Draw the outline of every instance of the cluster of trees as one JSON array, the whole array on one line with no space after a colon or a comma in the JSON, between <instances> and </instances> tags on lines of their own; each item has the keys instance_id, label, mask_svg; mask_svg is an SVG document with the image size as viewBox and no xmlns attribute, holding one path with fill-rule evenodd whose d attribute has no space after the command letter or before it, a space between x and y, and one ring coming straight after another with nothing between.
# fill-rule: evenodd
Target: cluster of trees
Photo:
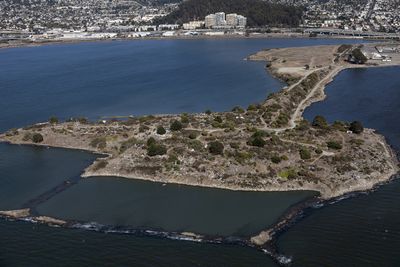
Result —
<instances>
[{"instance_id":1,"label":"cluster of trees","mask_svg":"<svg viewBox=\"0 0 400 267\"><path fill-rule=\"evenodd\" d=\"M23 137L23 141L29 141L29 140L35 143L40 143L44 141L43 136L39 133L33 133L27 132Z\"/></svg>"},{"instance_id":2,"label":"cluster of trees","mask_svg":"<svg viewBox=\"0 0 400 267\"><path fill-rule=\"evenodd\" d=\"M147 152L148 156L164 155L167 153L167 149L166 146L163 145L158 143L153 137L150 137L147 141Z\"/></svg>"},{"instance_id":3,"label":"cluster of trees","mask_svg":"<svg viewBox=\"0 0 400 267\"><path fill-rule=\"evenodd\" d=\"M332 126L337 129L341 129L345 130L347 129L351 131L356 134L360 134L363 132L364 128L361 122L359 121L354 121L350 123L350 124L338 121L335 121ZM329 125L327 121L323 116L319 115L316 115L312 122L312 126L316 128L324 129L328 129Z\"/></svg>"},{"instance_id":4,"label":"cluster of trees","mask_svg":"<svg viewBox=\"0 0 400 267\"><path fill-rule=\"evenodd\" d=\"M355 63L359 64L363 64L367 62L368 59L367 58L362 52L360 48L357 48L352 51L351 55L353 58L355 62Z\"/></svg>"},{"instance_id":5,"label":"cluster of trees","mask_svg":"<svg viewBox=\"0 0 400 267\"><path fill-rule=\"evenodd\" d=\"M260 147L264 147L266 144L266 140L265 142L264 138L267 134L266 132L258 130L259 131L254 132L250 139L247 143L248 145L253 146Z\"/></svg>"},{"instance_id":6,"label":"cluster of trees","mask_svg":"<svg viewBox=\"0 0 400 267\"><path fill-rule=\"evenodd\" d=\"M229 0L225 1L217 0L188 0L181 3L177 9L168 15L155 21L155 23L176 23L181 24L188 21L198 19L204 19L205 16L209 14L218 12L233 13L237 13L247 17L247 23L249 27L266 25L273 26L298 26L301 20L303 12L302 8L280 4L271 3L261 0Z\"/></svg>"},{"instance_id":7,"label":"cluster of trees","mask_svg":"<svg viewBox=\"0 0 400 267\"><path fill-rule=\"evenodd\" d=\"M211 154L216 155L223 155L224 150L224 146L221 142L217 141L213 141L208 143L208 149Z\"/></svg>"}]
</instances>

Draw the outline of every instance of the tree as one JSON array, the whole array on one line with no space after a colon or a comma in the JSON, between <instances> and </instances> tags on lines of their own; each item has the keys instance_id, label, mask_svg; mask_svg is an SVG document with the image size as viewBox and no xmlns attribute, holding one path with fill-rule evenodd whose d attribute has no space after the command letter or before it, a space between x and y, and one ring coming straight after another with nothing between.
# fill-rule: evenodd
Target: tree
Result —
<instances>
[{"instance_id":1,"label":"tree","mask_svg":"<svg viewBox=\"0 0 400 267\"><path fill-rule=\"evenodd\" d=\"M181 123L189 123L189 117L187 113L183 113L182 115L181 113Z\"/></svg>"},{"instance_id":2,"label":"tree","mask_svg":"<svg viewBox=\"0 0 400 267\"><path fill-rule=\"evenodd\" d=\"M34 143L39 143L43 141L43 136L39 133L34 133L31 138Z\"/></svg>"},{"instance_id":3,"label":"tree","mask_svg":"<svg viewBox=\"0 0 400 267\"><path fill-rule=\"evenodd\" d=\"M157 129L157 134L162 135L166 134L166 131L164 127L162 126L158 126Z\"/></svg>"},{"instance_id":4,"label":"tree","mask_svg":"<svg viewBox=\"0 0 400 267\"><path fill-rule=\"evenodd\" d=\"M223 121L222 117L220 116L216 116L214 119L214 121L219 122L217 123L222 123Z\"/></svg>"},{"instance_id":5,"label":"tree","mask_svg":"<svg viewBox=\"0 0 400 267\"><path fill-rule=\"evenodd\" d=\"M52 124L56 124L60 121L59 120L57 117L53 116L49 118L49 122Z\"/></svg>"},{"instance_id":6,"label":"tree","mask_svg":"<svg viewBox=\"0 0 400 267\"><path fill-rule=\"evenodd\" d=\"M196 18L203 18L207 15L213 13L223 11L227 13L236 13L247 17L247 23L250 27L267 25L276 26L298 26L302 17L303 9L300 7L275 3L259 0L231 0L227 1L215 0L187 0L180 3L177 9L166 16L154 19L154 24L177 23L187 22Z\"/></svg>"},{"instance_id":7,"label":"tree","mask_svg":"<svg viewBox=\"0 0 400 267\"><path fill-rule=\"evenodd\" d=\"M342 149L342 145L338 142L334 141L328 141L327 143L327 147L333 149L338 150Z\"/></svg>"},{"instance_id":8,"label":"tree","mask_svg":"<svg viewBox=\"0 0 400 267\"><path fill-rule=\"evenodd\" d=\"M273 155L271 158L271 161L276 164L277 164L281 162L282 158L277 155Z\"/></svg>"},{"instance_id":9,"label":"tree","mask_svg":"<svg viewBox=\"0 0 400 267\"><path fill-rule=\"evenodd\" d=\"M243 108L239 106L235 106L232 110L232 112L237 113L244 113L245 112Z\"/></svg>"},{"instance_id":10,"label":"tree","mask_svg":"<svg viewBox=\"0 0 400 267\"><path fill-rule=\"evenodd\" d=\"M362 52L360 48L357 48L353 50L351 56L352 54L352 56L355 60L355 62L359 64L363 64L367 62L368 59L367 58Z\"/></svg>"},{"instance_id":11,"label":"tree","mask_svg":"<svg viewBox=\"0 0 400 267\"><path fill-rule=\"evenodd\" d=\"M350 125L349 130L356 134L359 134L363 132L364 128L361 122L359 121L353 121Z\"/></svg>"},{"instance_id":12,"label":"tree","mask_svg":"<svg viewBox=\"0 0 400 267\"><path fill-rule=\"evenodd\" d=\"M263 147L266 145L266 142L261 136L257 135L258 136L254 136L249 140L248 144L252 146Z\"/></svg>"},{"instance_id":13,"label":"tree","mask_svg":"<svg viewBox=\"0 0 400 267\"><path fill-rule=\"evenodd\" d=\"M323 116L319 115L315 116L315 117L312 123L313 128L314 127L321 128L327 128L328 124L326 120Z\"/></svg>"},{"instance_id":14,"label":"tree","mask_svg":"<svg viewBox=\"0 0 400 267\"><path fill-rule=\"evenodd\" d=\"M180 131L183 127L182 123L180 121L176 120L175 120L171 123L170 128L170 130L173 131Z\"/></svg>"},{"instance_id":15,"label":"tree","mask_svg":"<svg viewBox=\"0 0 400 267\"><path fill-rule=\"evenodd\" d=\"M253 104L250 104L247 109L249 111L253 111L257 110L257 105Z\"/></svg>"},{"instance_id":16,"label":"tree","mask_svg":"<svg viewBox=\"0 0 400 267\"><path fill-rule=\"evenodd\" d=\"M303 149L299 149L301 150L299 151L301 159L306 160L311 158L311 154L309 150L305 148L301 148Z\"/></svg>"},{"instance_id":17,"label":"tree","mask_svg":"<svg viewBox=\"0 0 400 267\"><path fill-rule=\"evenodd\" d=\"M167 148L163 145L155 143L151 143L147 148L147 153L149 156L164 155L167 153Z\"/></svg>"},{"instance_id":18,"label":"tree","mask_svg":"<svg viewBox=\"0 0 400 267\"><path fill-rule=\"evenodd\" d=\"M149 137L151 138L148 138L147 143L146 141L147 146L149 146L156 143L156 141L153 137Z\"/></svg>"},{"instance_id":19,"label":"tree","mask_svg":"<svg viewBox=\"0 0 400 267\"><path fill-rule=\"evenodd\" d=\"M224 147L224 146L221 142L217 141L213 141L208 143L208 149L211 154L216 155L223 155Z\"/></svg>"}]
</instances>

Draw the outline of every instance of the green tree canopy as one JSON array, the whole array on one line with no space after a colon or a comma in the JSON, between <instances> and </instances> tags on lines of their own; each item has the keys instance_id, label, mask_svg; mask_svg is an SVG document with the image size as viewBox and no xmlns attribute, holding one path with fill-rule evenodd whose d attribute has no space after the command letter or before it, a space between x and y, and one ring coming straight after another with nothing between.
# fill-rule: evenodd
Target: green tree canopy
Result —
<instances>
[{"instance_id":1,"label":"green tree canopy","mask_svg":"<svg viewBox=\"0 0 400 267\"><path fill-rule=\"evenodd\" d=\"M158 126L157 129L157 134L162 135L166 134L166 131L164 127L162 126Z\"/></svg>"},{"instance_id":2,"label":"green tree canopy","mask_svg":"<svg viewBox=\"0 0 400 267\"><path fill-rule=\"evenodd\" d=\"M224 146L221 142L217 141L213 141L208 143L208 149L211 154L216 155L223 155L224 147Z\"/></svg>"},{"instance_id":3,"label":"green tree canopy","mask_svg":"<svg viewBox=\"0 0 400 267\"><path fill-rule=\"evenodd\" d=\"M35 143L39 143L43 141L44 140L42 135L39 133L34 133L31 138L33 139L31 140Z\"/></svg>"},{"instance_id":4,"label":"green tree canopy","mask_svg":"<svg viewBox=\"0 0 400 267\"><path fill-rule=\"evenodd\" d=\"M349 130L353 132L354 133L359 134L363 132L364 128L361 122L359 121L353 121L350 125Z\"/></svg>"},{"instance_id":5,"label":"green tree canopy","mask_svg":"<svg viewBox=\"0 0 400 267\"><path fill-rule=\"evenodd\" d=\"M180 131L183 127L182 123L180 121L176 120L175 120L171 123L170 128L170 130L173 131Z\"/></svg>"},{"instance_id":6,"label":"green tree canopy","mask_svg":"<svg viewBox=\"0 0 400 267\"><path fill-rule=\"evenodd\" d=\"M326 120L323 116L319 115L315 116L315 117L312 123L313 128L314 127L321 128L327 128L328 124Z\"/></svg>"}]
</instances>

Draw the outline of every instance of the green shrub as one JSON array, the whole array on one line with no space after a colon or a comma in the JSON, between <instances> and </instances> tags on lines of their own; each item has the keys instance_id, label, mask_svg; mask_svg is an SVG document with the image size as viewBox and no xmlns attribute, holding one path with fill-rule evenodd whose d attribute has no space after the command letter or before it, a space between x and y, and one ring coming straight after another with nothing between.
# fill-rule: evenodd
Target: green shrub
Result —
<instances>
[{"instance_id":1,"label":"green shrub","mask_svg":"<svg viewBox=\"0 0 400 267\"><path fill-rule=\"evenodd\" d=\"M249 140L248 144L252 146L260 147L264 147L266 145L266 141L260 136L255 136L257 137L253 137Z\"/></svg>"},{"instance_id":2,"label":"green shrub","mask_svg":"<svg viewBox=\"0 0 400 267\"><path fill-rule=\"evenodd\" d=\"M145 125L140 125L139 128L139 132L141 133L145 132L149 130L149 127Z\"/></svg>"},{"instance_id":3,"label":"green shrub","mask_svg":"<svg viewBox=\"0 0 400 267\"><path fill-rule=\"evenodd\" d=\"M351 138L350 143L356 146L360 146L364 144L366 142L362 139L352 139Z\"/></svg>"},{"instance_id":4,"label":"green shrub","mask_svg":"<svg viewBox=\"0 0 400 267\"><path fill-rule=\"evenodd\" d=\"M189 117L187 113L183 113L182 115L181 113L181 123L185 124L189 123Z\"/></svg>"},{"instance_id":5,"label":"green shrub","mask_svg":"<svg viewBox=\"0 0 400 267\"><path fill-rule=\"evenodd\" d=\"M203 151L204 147L204 146L201 141L197 140L190 140L190 142L188 144L189 148L191 148L198 152Z\"/></svg>"},{"instance_id":6,"label":"green shrub","mask_svg":"<svg viewBox=\"0 0 400 267\"><path fill-rule=\"evenodd\" d=\"M147 148L147 154L150 156L162 155L166 154L167 150L167 148L163 145L155 143L151 143Z\"/></svg>"},{"instance_id":7,"label":"green shrub","mask_svg":"<svg viewBox=\"0 0 400 267\"><path fill-rule=\"evenodd\" d=\"M350 125L349 130L356 134L358 134L362 133L364 129L362 124L360 123L362 122L357 121L353 121Z\"/></svg>"},{"instance_id":8,"label":"green shrub","mask_svg":"<svg viewBox=\"0 0 400 267\"><path fill-rule=\"evenodd\" d=\"M239 106L235 106L232 110L232 112L239 113L244 113L245 112L244 109Z\"/></svg>"},{"instance_id":9,"label":"green shrub","mask_svg":"<svg viewBox=\"0 0 400 267\"><path fill-rule=\"evenodd\" d=\"M96 171L100 169L105 168L108 164L108 162L104 160L100 160L94 165L93 169Z\"/></svg>"},{"instance_id":10,"label":"green shrub","mask_svg":"<svg viewBox=\"0 0 400 267\"><path fill-rule=\"evenodd\" d=\"M258 130L258 128L253 134L252 136L253 138L258 137L264 137L268 136L268 133L262 130Z\"/></svg>"},{"instance_id":11,"label":"green shrub","mask_svg":"<svg viewBox=\"0 0 400 267\"><path fill-rule=\"evenodd\" d=\"M342 149L342 146L339 142L335 141L328 141L327 143L327 147L331 149L339 150Z\"/></svg>"},{"instance_id":12,"label":"green shrub","mask_svg":"<svg viewBox=\"0 0 400 267\"><path fill-rule=\"evenodd\" d=\"M333 128L340 131L346 131L346 124L344 122L340 121L334 121L334 123L332 125Z\"/></svg>"},{"instance_id":13,"label":"green shrub","mask_svg":"<svg viewBox=\"0 0 400 267\"><path fill-rule=\"evenodd\" d=\"M257 110L257 106L254 104L250 104L247 109L249 111L253 111Z\"/></svg>"},{"instance_id":14,"label":"green shrub","mask_svg":"<svg viewBox=\"0 0 400 267\"><path fill-rule=\"evenodd\" d=\"M235 151L234 155L233 155L236 161L242 164L243 163L247 160L251 159L252 157L252 155L251 154L244 151Z\"/></svg>"},{"instance_id":15,"label":"green shrub","mask_svg":"<svg viewBox=\"0 0 400 267\"><path fill-rule=\"evenodd\" d=\"M218 123L222 123L223 121L222 117L220 116L216 116L214 119L214 121Z\"/></svg>"},{"instance_id":16,"label":"green shrub","mask_svg":"<svg viewBox=\"0 0 400 267\"><path fill-rule=\"evenodd\" d=\"M298 125L297 123L296 130L303 131L305 131L309 129L309 125L310 126L308 121L306 120L302 120Z\"/></svg>"},{"instance_id":17,"label":"green shrub","mask_svg":"<svg viewBox=\"0 0 400 267\"><path fill-rule=\"evenodd\" d=\"M282 158L277 155L273 155L271 158L271 161L276 164L277 164L281 162Z\"/></svg>"},{"instance_id":18,"label":"green shrub","mask_svg":"<svg viewBox=\"0 0 400 267\"><path fill-rule=\"evenodd\" d=\"M198 133L196 132L190 132L188 136L190 139L196 139L198 137Z\"/></svg>"},{"instance_id":19,"label":"green shrub","mask_svg":"<svg viewBox=\"0 0 400 267\"><path fill-rule=\"evenodd\" d=\"M162 135L166 134L166 131L164 127L162 126L158 126L157 129L157 134Z\"/></svg>"},{"instance_id":20,"label":"green shrub","mask_svg":"<svg viewBox=\"0 0 400 267\"><path fill-rule=\"evenodd\" d=\"M26 132L23 137L22 140L25 141L30 141L32 138L32 133L30 132Z\"/></svg>"},{"instance_id":21,"label":"green shrub","mask_svg":"<svg viewBox=\"0 0 400 267\"><path fill-rule=\"evenodd\" d=\"M43 136L39 133L34 133L31 138L31 140L35 143L39 143L43 141Z\"/></svg>"},{"instance_id":22,"label":"green shrub","mask_svg":"<svg viewBox=\"0 0 400 267\"><path fill-rule=\"evenodd\" d=\"M312 125L313 127L322 128L322 129L327 128L328 124L326 120L323 116L318 115L316 116L315 117L312 123Z\"/></svg>"},{"instance_id":23,"label":"green shrub","mask_svg":"<svg viewBox=\"0 0 400 267\"><path fill-rule=\"evenodd\" d=\"M170 130L173 131L180 131L183 127L182 123L180 121L176 120L175 120L171 123L170 128Z\"/></svg>"},{"instance_id":24,"label":"green shrub","mask_svg":"<svg viewBox=\"0 0 400 267\"><path fill-rule=\"evenodd\" d=\"M49 118L49 122L52 124L57 124L59 121L57 117L53 116Z\"/></svg>"},{"instance_id":25,"label":"green shrub","mask_svg":"<svg viewBox=\"0 0 400 267\"><path fill-rule=\"evenodd\" d=\"M148 138L146 143L147 145L148 146L149 146L156 143L156 141L153 137L149 137L151 138Z\"/></svg>"},{"instance_id":26,"label":"green shrub","mask_svg":"<svg viewBox=\"0 0 400 267\"><path fill-rule=\"evenodd\" d=\"M305 148L303 148L299 150L300 156L301 159L306 160L310 159L311 158L311 154L309 150Z\"/></svg>"},{"instance_id":27,"label":"green shrub","mask_svg":"<svg viewBox=\"0 0 400 267\"><path fill-rule=\"evenodd\" d=\"M289 179L293 179L297 178L298 175L295 169L291 168L283 170L282 171L278 173L278 176L282 177L280 178Z\"/></svg>"},{"instance_id":28,"label":"green shrub","mask_svg":"<svg viewBox=\"0 0 400 267\"><path fill-rule=\"evenodd\" d=\"M322 154L323 152L321 149L317 148L316 150L315 148L315 153L318 154Z\"/></svg>"},{"instance_id":29,"label":"green shrub","mask_svg":"<svg viewBox=\"0 0 400 267\"><path fill-rule=\"evenodd\" d=\"M216 155L223 155L224 147L224 146L221 142L217 141L213 141L208 143L208 149L211 154Z\"/></svg>"}]
</instances>

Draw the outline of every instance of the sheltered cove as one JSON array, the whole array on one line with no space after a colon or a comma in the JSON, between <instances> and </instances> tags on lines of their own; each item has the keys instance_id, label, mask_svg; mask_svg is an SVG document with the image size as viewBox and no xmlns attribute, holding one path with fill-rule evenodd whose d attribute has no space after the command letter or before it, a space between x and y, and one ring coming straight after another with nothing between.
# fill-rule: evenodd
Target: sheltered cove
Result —
<instances>
[{"instance_id":1,"label":"sheltered cove","mask_svg":"<svg viewBox=\"0 0 400 267\"><path fill-rule=\"evenodd\" d=\"M286 81L289 85L279 92L273 94L264 102L244 110L237 108L229 112L174 115L161 115L136 118L132 117L125 121L110 121L93 123L75 121L62 123L45 123L10 131L0 136L0 140L16 144L36 144L47 146L81 149L108 154L107 158L98 160L84 171L83 176L115 176L138 179L240 190L268 191L311 190L319 191L324 199L336 197L349 192L370 189L375 185L388 179L399 170L396 157L382 136L367 128L360 134L349 133L347 124L322 127L312 127L302 119L302 113L307 106L324 98L324 88L342 69L360 67L373 67L373 65L353 65L344 61L348 49L339 52L339 46L321 46L316 47L274 49L263 51L249 57L249 59L267 61L269 70L273 75ZM146 149L149 137L153 137L156 143L166 147L166 155L149 156ZM224 145L224 153L209 153L209 144L216 140ZM35 143L26 136L39 132L44 139L39 143ZM180 121L184 128L175 131L169 130L172 121ZM252 142L258 135L264 141L261 147ZM255 244L263 244L269 237L265 235L261 240L252 239ZM162 126L168 131L164 134L157 134L157 126ZM300 151L308 151L309 157L302 158ZM395 65L398 60L379 65ZM340 146L327 146L327 142L334 142Z\"/></svg>"}]
</instances>

